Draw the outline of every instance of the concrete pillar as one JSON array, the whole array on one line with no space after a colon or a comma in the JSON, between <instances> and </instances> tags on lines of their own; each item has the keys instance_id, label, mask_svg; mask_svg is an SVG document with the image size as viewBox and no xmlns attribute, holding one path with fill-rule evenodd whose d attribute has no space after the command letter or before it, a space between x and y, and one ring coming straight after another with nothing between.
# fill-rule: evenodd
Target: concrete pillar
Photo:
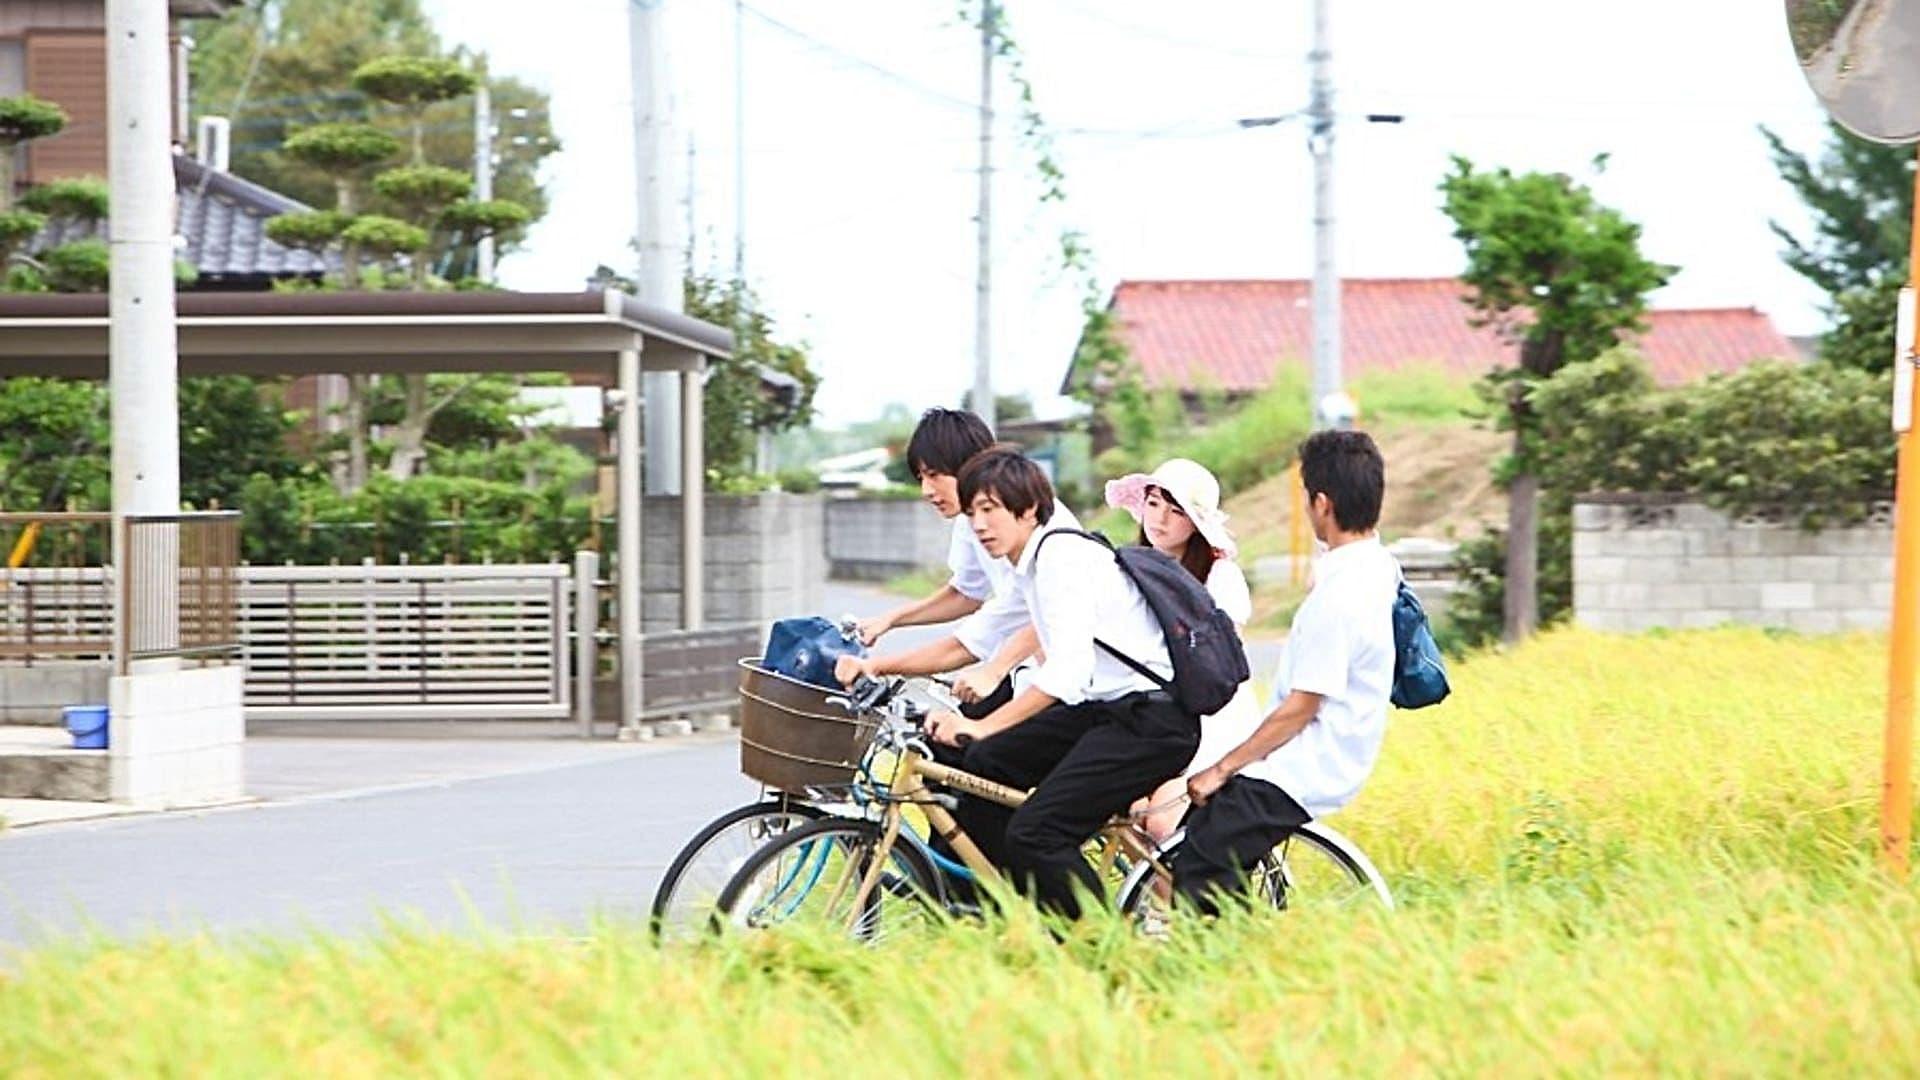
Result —
<instances>
[{"instance_id":1,"label":"concrete pillar","mask_svg":"<svg viewBox=\"0 0 1920 1080\"><path fill-rule=\"evenodd\" d=\"M620 351L618 362L618 384L621 395L617 434L617 571L621 702L620 729L637 731L643 710L642 589L642 476L641 461L643 401L639 341L634 348Z\"/></svg>"},{"instance_id":2,"label":"concrete pillar","mask_svg":"<svg viewBox=\"0 0 1920 1080\"><path fill-rule=\"evenodd\" d=\"M682 500L681 569L683 628L690 630L701 629L704 622L704 563L704 394L703 371L687 370L681 373Z\"/></svg>"}]
</instances>

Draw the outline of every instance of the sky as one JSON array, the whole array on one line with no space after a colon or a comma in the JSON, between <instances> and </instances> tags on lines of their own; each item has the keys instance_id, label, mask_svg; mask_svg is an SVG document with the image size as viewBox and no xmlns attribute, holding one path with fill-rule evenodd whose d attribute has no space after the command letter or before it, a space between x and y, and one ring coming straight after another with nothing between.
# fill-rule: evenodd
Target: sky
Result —
<instances>
[{"instance_id":1,"label":"sky","mask_svg":"<svg viewBox=\"0 0 1920 1080\"><path fill-rule=\"evenodd\" d=\"M1336 103L1336 259L1342 277L1416 277L1458 274L1464 262L1435 190L1455 153L1482 165L1569 172L1642 226L1645 252L1682 270L1653 300L1660 307L1757 306L1789 335L1821 330L1820 293L1782 264L1769 220L1804 231L1806 212L1769 163L1760 124L1806 150L1821 145L1823 118L1792 57L1779 4L1737 0L1618 0L1601 6L1549 0L1338 0L1330 16ZM694 269L730 274L737 228L745 241L746 275L782 334L806 341L822 377L820 421L834 427L875 416L886 403L957 404L974 370L978 34L958 18L959 0L749 0L743 23L744 138L735 140L735 9L729 0L650 0L664 6L677 115L690 151ZM1042 203L1034 152L1019 145L1013 83L1001 77L993 200L993 365L998 392L1030 394L1045 416L1070 410L1056 395L1080 327L1081 281L1057 266L1062 231L1083 233L1103 289L1122 279L1308 277L1312 269L1312 171L1301 124L1242 131L1237 118L1283 114L1306 106L1312 6L1304 0L1003 0L1066 183L1065 202ZM561 150L545 166L553 209L498 270L509 288L577 290L597 263L629 268L636 209L626 18L630 0L425 0L444 39L486 52L494 69L548 90ZM1400 125L1366 124L1365 113L1403 113ZM736 215L736 164L744 162L744 213Z\"/></svg>"}]
</instances>

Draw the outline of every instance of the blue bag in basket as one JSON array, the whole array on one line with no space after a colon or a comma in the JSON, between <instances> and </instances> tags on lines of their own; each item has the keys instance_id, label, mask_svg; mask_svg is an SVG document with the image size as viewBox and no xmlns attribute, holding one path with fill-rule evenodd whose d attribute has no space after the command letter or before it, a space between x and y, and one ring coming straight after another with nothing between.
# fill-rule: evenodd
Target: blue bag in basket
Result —
<instances>
[{"instance_id":1,"label":"blue bag in basket","mask_svg":"<svg viewBox=\"0 0 1920 1080\"><path fill-rule=\"evenodd\" d=\"M844 636L835 624L821 617L784 619L774 622L762 662L768 670L824 689L837 690L842 689L834 676L835 661L842 655L865 656L866 650L858 641Z\"/></svg>"}]
</instances>

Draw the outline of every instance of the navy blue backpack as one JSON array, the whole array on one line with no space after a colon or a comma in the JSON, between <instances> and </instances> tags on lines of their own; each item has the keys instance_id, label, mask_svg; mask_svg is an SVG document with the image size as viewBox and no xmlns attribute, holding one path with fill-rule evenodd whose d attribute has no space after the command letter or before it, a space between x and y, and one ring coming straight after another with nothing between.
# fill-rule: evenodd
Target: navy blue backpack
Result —
<instances>
[{"instance_id":1,"label":"navy blue backpack","mask_svg":"<svg viewBox=\"0 0 1920 1080\"><path fill-rule=\"evenodd\" d=\"M1399 585L1392 616L1395 645L1395 665L1390 699L1393 705L1405 709L1419 709L1439 703L1449 695L1450 687L1443 657L1432 634L1428 620L1417 596L1403 579Z\"/></svg>"},{"instance_id":2,"label":"navy blue backpack","mask_svg":"<svg viewBox=\"0 0 1920 1080\"><path fill-rule=\"evenodd\" d=\"M834 674L835 662L842 655L865 656L867 651L859 642L844 635L836 624L820 617L778 619L773 625L762 662L766 669L820 688L836 691L842 689Z\"/></svg>"}]
</instances>

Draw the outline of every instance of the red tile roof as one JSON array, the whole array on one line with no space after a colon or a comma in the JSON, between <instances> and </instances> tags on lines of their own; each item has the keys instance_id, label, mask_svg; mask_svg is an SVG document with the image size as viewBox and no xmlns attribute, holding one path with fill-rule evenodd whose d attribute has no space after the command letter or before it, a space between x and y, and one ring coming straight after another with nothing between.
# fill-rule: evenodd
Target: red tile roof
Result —
<instances>
[{"instance_id":1,"label":"red tile roof","mask_svg":"<svg viewBox=\"0 0 1920 1080\"><path fill-rule=\"evenodd\" d=\"M1282 358L1306 363L1311 354L1310 282L1303 280L1214 280L1210 281L1123 281L1116 289L1111 303L1122 337L1150 386L1213 387L1228 391L1257 390L1267 385ZM1472 327L1461 284L1454 278L1429 279L1347 279L1342 284L1343 358L1346 373L1436 364L1464 376L1477 376L1495 367L1514 363L1517 347L1488 329ZM1759 358L1796 358L1797 351L1764 314L1753 308L1651 310L1639 346L1660 383L1671 384L1741 367Z\"/></svg>"}]
</instances>

